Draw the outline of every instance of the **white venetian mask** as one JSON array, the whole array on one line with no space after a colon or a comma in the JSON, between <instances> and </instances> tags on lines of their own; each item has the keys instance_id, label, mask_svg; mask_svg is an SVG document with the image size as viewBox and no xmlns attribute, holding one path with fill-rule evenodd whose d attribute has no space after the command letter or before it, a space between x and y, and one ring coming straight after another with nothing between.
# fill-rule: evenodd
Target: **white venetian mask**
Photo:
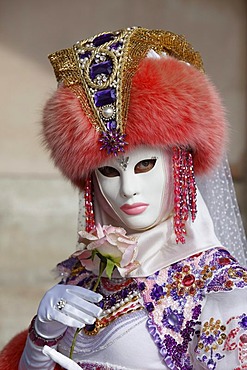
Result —
<instances>
[{"instance_id":1,"label":"white venetian mask","mask_svg":"<svg viewBox=\"0 0 247 370\"><path fill-rule=\"evenodd\" d=\"M110 159L106 164L95 171L96 178L98 187L103 198L98 195L99 206L104 208L104 211L110 215L112 219L117 218L129 229L134 230L142 230L149 229L169 216L172 210L171 161L171 156L169 152L164 150L143 146L140 147L119 157Z\"/></svg>"}]
</instances>

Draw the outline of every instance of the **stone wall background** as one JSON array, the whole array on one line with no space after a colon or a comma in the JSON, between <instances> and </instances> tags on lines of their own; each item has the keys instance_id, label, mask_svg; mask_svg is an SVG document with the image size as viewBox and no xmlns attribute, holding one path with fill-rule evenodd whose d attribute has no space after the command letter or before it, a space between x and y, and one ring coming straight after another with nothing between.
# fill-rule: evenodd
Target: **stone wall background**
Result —
<instances>
[{"instance_id":1,"label":"stone wall background","mask_svg":"<svg viewBox=\"0 0 247 370\"><path fill-rule=\"evenodd\" d=\"M35 1L31 0L0 0L0 60L1 82L0 96L1 108L0 139L0 320L0 348L17 332L27 327L44 292L55 283L54 276L50 272L57 262L65 258L75 249L76 239L77 207L77 192L60 175L54 168L42 146L39 135L42 106L56 86L55 78L46 56L53 51L72 46L75 41L91 36L99 32L113 30L134 25L139 25L149 28L161 28L184 34L194 47L202 53L206 70L222 95L226 106L231 128L231 141L229 147L229 156L235 179L242 213L246 216L246 167L245 163L246 143L246 0L93 0L52 0Z\"/></svg>"}]
</instances>

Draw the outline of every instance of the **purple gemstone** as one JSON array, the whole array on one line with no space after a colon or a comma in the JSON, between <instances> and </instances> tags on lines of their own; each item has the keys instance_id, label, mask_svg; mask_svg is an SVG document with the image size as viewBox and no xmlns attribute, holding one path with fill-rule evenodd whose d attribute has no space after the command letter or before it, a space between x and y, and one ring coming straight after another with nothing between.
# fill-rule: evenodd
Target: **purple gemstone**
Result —
<instances>
[{"instance_id":1,"label":"purple gemstone","mask_svg":"<svg viewBox=\"0 0 247 370\"><path fill-rule=\"evenodd\" d=\"M88 323L86 326L85 324L85 329L90 332L91 330L92 332L95 328L95 324L89 325Z\"/></svg>"},{"instance_id":2,"label":"purple gemstone","mask_svg":"<svg viewBox=\"0 0 247 370\"><path fill-rule=\"evenodd\" d=\"M215 364L213 360L211 359L210 358L207 364L208 369L215 369Z\"/></svg>"},{"instance_id":3,"label":"purple gemstone","mask_svg":"<svg viewBox=\"0 0 247 370\"><path fill-rule=\"evenodd\" d=\"M154 306L152 302L147 302L145 305L148 312L152 312L154 310Z\"/></svg>"},{"instance_id":4,"label":"purple gemstone","mask_svg":"<svg viewBox=\"0 0 247 370\"><path fill-rule=\"evenodd\" d=\"M170 356L166 356L165 360L164 360L167 366L170 367L172 365L173 367L173 361L171 357Z\"/></svg>"},{"instance_id":5,"label":"purple gemstone","mask_svg":"<svg viewBox=\"0 0 247 370\"><path fill-rule=\"evenodd\" d=\"M167 320L169 324L173 326L178 324L178 318L175 313L171 313L167 315Z\"/></svg>"},{"instance_id":6,"label":"purple gemstone","mask_svg":"<svg viewBox=\"0 0 247 370\"><path fill-rule=\"evenodd\" d=\"M110 46L110 50L111 49L117 50L121 45L122 47L123 43L119 41L115 43Z\"/></svg>"},{"instance_id":7,"label":"purple gemstone","mask_svg":"<svg viewBox=\"0 0 247 370\"><path fill-rule=\"evenodd\" d=\"M91 54L91 52L89 51L84 52L86 53L80 53L78 54L80 59L82 59L89 58Z\"/></svg>"},{"instance_id":8,"label":"purple gemstone","mask_svg":"<svg viewBox=\"0 0 247 370\"><path fill-rule=\"evenodd\" d=\"M141 291L145 290L146 286L144 282L141 282L138 287L140 291Z\"/></svg>"},{"instance_id":9,"label":"purple gemstone","mask_svg":"<svg viewBox=\"0 0 247 370\"><path fill-rule=\"evenodd\" d=\"M243 318L241 322L242 326L245 328L247 328L247 316L243 317Z\"/></svg>"},{"instance_id":10,"label":"purple gemstone","mask_svg":"<svg viewBox=\"0 0 247 370\"><path fill-rule=\"evenodd\" d=\"M97 37L93 40L93 44L96 48L97 47L101 45L114 39L114 35L110 33L106 34L104 34Z\"/></svg>"},{"instance_id":11,"label":"purple gemstone","mask_svg":"<svg viewBox=\"0 0 247 370\"><path fill-rule=\"evenodd\" d=\"M128 295L128 291L125 287L121 292L121 296L122 298L126 298Z\"/></svg>"},{"instance_id":12,"label":"purple gemstone","mask_svg":"<svg viewBox=\"0 0 247 370\"><path fill-rule=\"evenodd\" d=\"M112 306L116 304L116 302L117 302L115 297L111 297L110 299L110 303Z\"/></svg>"},{"instance_id":13,"label":"purple gemstone","mask_svg":"<svg viewBox=\"0 0 247 370\"><path fill-rule=\"evenodd\" d=\"M163 289L163 287L158 285L159 284L155 284L152 290L151 294L151 298L156 300L156 301L160 299L163 295L164 294Z\"/></svg>"},{"instance_id":14,"label":"purple gemstone","mask_svg":"<svg viewBox=\"0 0 247 370\"><path fill-rule=\"evenodd\" d=\"M90 77L93 81L95 79L97 75L101 74L110 75L112 72L112 64L110 60L97 64L95 64L91 65L90 70Z\"/></svg>"},{"instance_id":15,"label":"purple gemstone","mask_svg":"<svg viewBox=\"0 0 247 370\"><path fill-rule=\"evenodd\" d=\"M110 131L115 130L117 126L117 125L116 121L112 120L111 119L108 123L107 121L107 129Z\"/></svg>"},{"instance_id":16,"label":"purple gemstone","mask_svg":"<svg viewBox=\"0 0 247 370\"><path fill-rule=\"evenodd\" d=\"M94 95L94 100L96 107L99 107L113 103L116 99L116 90L114 89L104 89L106 90L101 90L96 92Z\"/></svg>"}]
</instances>

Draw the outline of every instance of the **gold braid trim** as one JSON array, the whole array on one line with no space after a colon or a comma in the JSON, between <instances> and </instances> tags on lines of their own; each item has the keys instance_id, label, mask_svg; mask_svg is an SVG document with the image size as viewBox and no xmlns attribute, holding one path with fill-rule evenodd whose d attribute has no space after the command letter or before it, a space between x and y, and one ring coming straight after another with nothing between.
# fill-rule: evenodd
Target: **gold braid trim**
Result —
<instances>
[{"instance_id":1,"label":"gold braid trim","mask_svg":"<svg viewBox=\"0 0 247 370\"><path fill-rule=\"evenodd\" d=\"M114 108L117 127L124 134L127 118L132 80L141 60L145 58L148 52L152 49L159 54L164 51L169 55L184 62L191 64L202 72L204 72L202 58L186 40L184 36L161 30L149 30L142 28L132 28L114 32L102 33L90 39L81 41L74 45L73 48L64 49L49 55L49 58L54 70L57 81L62 83L67 86L74 92L81 103L83 110L97 131L106 131L106 120L102 119L101 107L95 106L94 94L108 88L116 88L116 100ZM112 72L108 79L99 85L90 79L90 67L95 61L97 54L103 54L112 61ZM98 46L93 45L93 40L104 34L112 34L114 38ZM79 57L80 48L85 52L90 52L91 56L86 60L84 66ZM115 55L110 46L118 41L122 43L119 53Z\"/></svg>"},{"instance_id":2,"label":"gold braid trim","mask_svg":"<svg viewBox=\"0 0 247 370\"><path fill-rule=\"evenodd\" d=\"M81 83L81 73L79 69L76 56L74 52L73 48L69 48L61 50L49 55L48 57L53 67L56 78L58 82L63 82L64 86L68 86Z\"/></svg>"}]
</instances>

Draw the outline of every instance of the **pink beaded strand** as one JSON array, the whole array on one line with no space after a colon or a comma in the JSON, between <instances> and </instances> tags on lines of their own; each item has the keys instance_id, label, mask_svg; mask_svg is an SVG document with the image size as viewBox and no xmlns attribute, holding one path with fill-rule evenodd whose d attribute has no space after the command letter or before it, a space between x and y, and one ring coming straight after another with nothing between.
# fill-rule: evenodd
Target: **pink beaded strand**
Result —
<instances>
[{"instance_id":1,"label":"pink beaded strand","mask_svg":"<svg viewBox=\"0 0 247 370\"><path fill-rule=\"evenodd\" d=\"M190 202L188 202L192 220L194 222L196 218L197 209L196 200L196 183L194 174L193 159L192 154L189 152L187 152L187 161L188 181L189 201Z\"/></svg>"},{"instance_id":2,"label":"pink beaded strand","mask_svg":"<svg viewBox=\"0 0 247 370\"><path fill-rule=\"evenodd\" d=\"M176 243L182 242L184 245L186 232L185 224L188 219L190 212L192 221L194 221L196 216L196 186L193 167L193 161L191 153L186 149L178 147L173 147L173 165L174 187L174 229L176 237Z\"/></svg>"},{"instance_id":3,"label":"pink beaded strand","mask_svg":"<svg viewBox=\"0 0 247 370\"><path fill-rule=\"evenodd\" d=\"M93 204L93 197L92 182L91 177L88 177L85 182L84 198L85 200L85 219L86 217L85 224L85 229L88 233L89 232L95 228L95 222Z\"/></svg>"}]
</instances>

